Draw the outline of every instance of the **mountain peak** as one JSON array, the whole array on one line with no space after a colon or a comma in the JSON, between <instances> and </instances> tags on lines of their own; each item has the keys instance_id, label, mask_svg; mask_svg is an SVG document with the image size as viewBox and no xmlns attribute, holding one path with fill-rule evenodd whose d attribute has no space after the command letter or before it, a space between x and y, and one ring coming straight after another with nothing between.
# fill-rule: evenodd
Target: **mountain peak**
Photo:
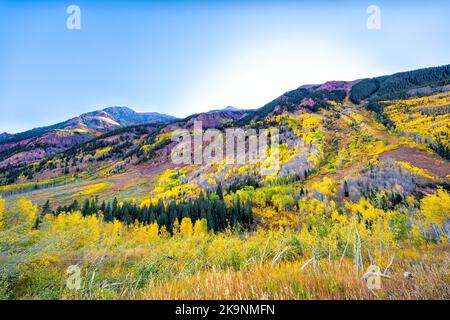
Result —
<instances>
[{"instance_id":1,"label":"mountain peak","mask_svg":"<svg viewBox=\"0 0 450 320\"><path fill-rule=\"evenodd\" d=\"M241 109L231 106L227 106L227 107L222 110L224 111L242 111Z\"/></svg>"},{"instance_id":2,"label":"mountain peak","mask_svg":"<svg viewBox=\"0 0 450 320\"><path fill-rule=\"evenodd\" d=\"M347 81L335 80L331 80L333 81L328 81L321 84L311 84L303 85L298 89L305 89L315 91L326 90L330 91L339 90L343 90L348 92L352 87L352 86L361 81L362 80Z\"/></svg>"},{"instance_id":3,"label":"mountain peak","mask_svg":"<svg viewBox=\"0 0 450 320\"><path fill-rule=\"evenodd\" d=\"M125 106L110 106L112 107L108 107L101 110L109 113L110 112L125 112L136 113L132 108Z\"/></svg>"},{"instance_id":4,"label":"mountain peak","mask_svg":"<svg viewBox=\"0 0 450 320\"><path fill-rule=\"evenodd\" d=\"M240 109L232 106L228 106L222 109L216 109L206 112L209 113L226 112L243 112L247 110Z\"/></svg>"},{"instance_id":5,"label":"mountain peak","mask_svg":"<svg viewBox=\"0 0 450 320\"><path fill-rule=\"evenodd\" d=\"M7 139L12 136L12 135L6 132L4 132L0 134L0 140L4 140Z\"/></svg>"},{"instance_id":6,"label":"mountain peak","mask_svg":"<svg viewBox=\"0 0 450 320\"><path fill-rule=\"evenodd\" d=\"M86 142L98 135L123 127L128 126L161 123L170 123L178 118L154 112L150 113L139 113L128 107L124 106L113 106L106 108L86 113L57 124L41 128L37 128L24 132L11 135L5 132L0 135L0 168L9 165L26 165L33 162L39 161L46 157L65 150L75 145ZM9 156L2 160L1 155L4 151ZM45 150L40 146L46 145Z\"/></svg>"},{"instance_id":7,"label":"mountain peak","mask_svg":"<svg viewBox=\"0 0 450 320\"><path fill-rule=\"evenodd\" d=\"M163 114L156 112L152 112L140 113L135 111L131 108L126 106L112 106L103 109L99 111L95 111L87 113L81 116L85 118L88 117L96 116L100 113L104 113L117 123L123 126L133 125L137 124L154 123L167 123L177 119L177 118L169 115Z\"/></svg>"}]
</instances>

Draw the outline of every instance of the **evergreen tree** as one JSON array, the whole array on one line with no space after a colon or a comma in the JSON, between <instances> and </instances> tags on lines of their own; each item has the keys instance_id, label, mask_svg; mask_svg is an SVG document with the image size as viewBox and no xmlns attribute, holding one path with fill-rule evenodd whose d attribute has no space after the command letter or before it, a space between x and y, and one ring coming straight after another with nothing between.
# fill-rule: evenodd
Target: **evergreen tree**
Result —
<instances>
[{"instance_id":1,"label":"evergreen tree","mask_svg":"<svg viewBox=\"0 0 450 320\"><path fill-rule=\"evenodd\" d=\"M51 200L47 200L43 206L42 209L42 213L43 215L47 214L51 212L50 201Z\"/></svg>"}]
</instances>

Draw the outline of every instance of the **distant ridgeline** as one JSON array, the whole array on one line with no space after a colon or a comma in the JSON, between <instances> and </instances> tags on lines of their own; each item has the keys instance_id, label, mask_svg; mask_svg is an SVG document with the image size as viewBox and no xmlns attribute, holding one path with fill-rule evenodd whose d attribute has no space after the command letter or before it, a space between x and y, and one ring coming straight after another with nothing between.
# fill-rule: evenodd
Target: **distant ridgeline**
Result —
<instances>
[{"instance_id":1,"label":"distant ridgeline","mask_svg":"<svg viewBox=\"0 0 450 320\"><path fill-rule=\"evenodd\" d=\"M270 102L259 109L251 113L234 123L235 126L243 126L248 124L253 120L255 121L264 119L278 108L280 110L291 112L295 111L299 105L308 110L314 112L329 105L329 101L343 102L347 94L345 90L326 90L316 89L315 87L309 88L301 87L295 90L287 92L278 98ZM301 104L308 99L309 104Z\"/></svg>"},{"instance_id":2,"label":"distant ridgeline","mask_svg":"<svg viewBox=\"0 0 450 320\"><path fill-rule=\"evenodd\" d=\"M450 85L450 65L428 68L405 72L397 73L392 75L373 78L369 79L365 79L352 86L350 94L350 98L352 102L359 103L363 100L375 100L377 101L395 99L405 99L414 96L427 95L434 92L432 88Z\"/></svg>"},{"instance_id":3,"label":"distant ridgeline","mask_svg":"<svg viewBox=\"0 0 450 320\"><path fill-rule=\"evenodd\" d=\"M350 93L350 100L358 104L367 100L366 108L372 111L376 112L378 120L391 127L393 124L383 113L386 104L381 102L385 100L400 99L429 95L441 90L443 86L450 85L450 65L434 67L399 73L387 76L383 76L369 79L365 79L352 86Z\"/></svg>"},{"instance_id":4,"label":"distant ridgeline","mask_svg":"<svg viewBox=\"0 0 450 320\"><path fill-rule=\"evenodd\" d=\"M383 108L378 102L384 100L408 98L414 96L428 95L433 93L445 86L450 84L450 65L445 66L428 68L413 71L397 73L392 75L384 76L352 82L336 82L337 85L328 87L321 85L316 85L304 86L286 93L236 122L235 125L240 126L246 125L253 121L258 121L277 111L277 110L291 112L299 109L299 107L312 112L316 112L321 108L327 107L331 101L342 103L347 95L347 90L351 90L349 97L352 102L359 104L367 99L367 108L381 114ZM386 118L380 119L387 123Z\"/></svg>"}]
</instances>

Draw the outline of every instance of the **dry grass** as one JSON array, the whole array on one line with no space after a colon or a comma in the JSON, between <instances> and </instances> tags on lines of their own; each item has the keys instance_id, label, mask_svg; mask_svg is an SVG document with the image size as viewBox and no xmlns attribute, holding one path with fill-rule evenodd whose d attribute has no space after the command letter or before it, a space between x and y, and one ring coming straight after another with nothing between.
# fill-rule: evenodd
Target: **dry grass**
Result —
<instances>
[{"instance_id":1,"label":"dry grass","mask_svg":"<svg viewBox=\"0 0 450 320\"><path fill-rule=\"evenodd\" d=\"M302 271L301 269L305 261L285 262L274 266L268 265L258 266L237 271L214 269L200 272L192 276L182 276L168 281L151 283L132 298L145 299L227 299L235 300L246 299L377 299L450 299L449 260L450 262L449 246L445 245L429 251L422 251L418 253L405 252L402 257L397 259L388 273L392 279L383 279L381 289L373 292L368 290L361 274L357 275L352 261L346 259L339 268L338 262L329 262L325 260L307 265ZM404 279L403 274L406 270L414 275L410 280Z\"/></svg>"}]
</instances>

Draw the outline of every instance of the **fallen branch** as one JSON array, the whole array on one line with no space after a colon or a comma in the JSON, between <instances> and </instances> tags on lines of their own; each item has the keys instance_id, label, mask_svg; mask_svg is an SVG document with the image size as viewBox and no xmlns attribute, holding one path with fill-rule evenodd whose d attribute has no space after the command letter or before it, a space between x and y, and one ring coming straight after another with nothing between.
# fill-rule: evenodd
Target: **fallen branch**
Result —
<instances>
[{"instance_id":1,"label":"fallen branch","mask_svg":"<svg viewBox=\"0 0 450 320\"><path fill-rule=\"evenodd\" d=\"M275 256L273 260L271 265L274 266L275 264L278 260L289 248L290 247L287 247L285 248Z\"/></svg>"},{"instance_id":2,"label":"fallen branch","mask_svg":"<svg viewBox=\"0 0 450 320\"><path fill-rule=\"evenodd\" d=\"M300 270L302 270L310 263L315 260L315 257L310 258L308 261L306 261L303 265Z\"/></svg>"},{"instance_id":3,"label":"fallen branch","mask_svg":"<svg viewBox=\"0 0 450 320\"><path fill-rule=\"evenodd\" d=\"M384 273L385 275L391 266L395 257L395 253L394 255L388 264L389 265L385 268Z\"/></svg>"},{"instance_id":4,"label":"fallen branch","mask_svg":"<svg viewBox=\"0 0 450 320\"><path fill-rule=\"evenodd\" d=\"M381 277L389 279L391 279L392 278L388 275L383 273L370 272L366 272L363 276L363 278L366 282L369 278L370 277L374 276L377 277Z\"/></svg>"}]
</instances>

